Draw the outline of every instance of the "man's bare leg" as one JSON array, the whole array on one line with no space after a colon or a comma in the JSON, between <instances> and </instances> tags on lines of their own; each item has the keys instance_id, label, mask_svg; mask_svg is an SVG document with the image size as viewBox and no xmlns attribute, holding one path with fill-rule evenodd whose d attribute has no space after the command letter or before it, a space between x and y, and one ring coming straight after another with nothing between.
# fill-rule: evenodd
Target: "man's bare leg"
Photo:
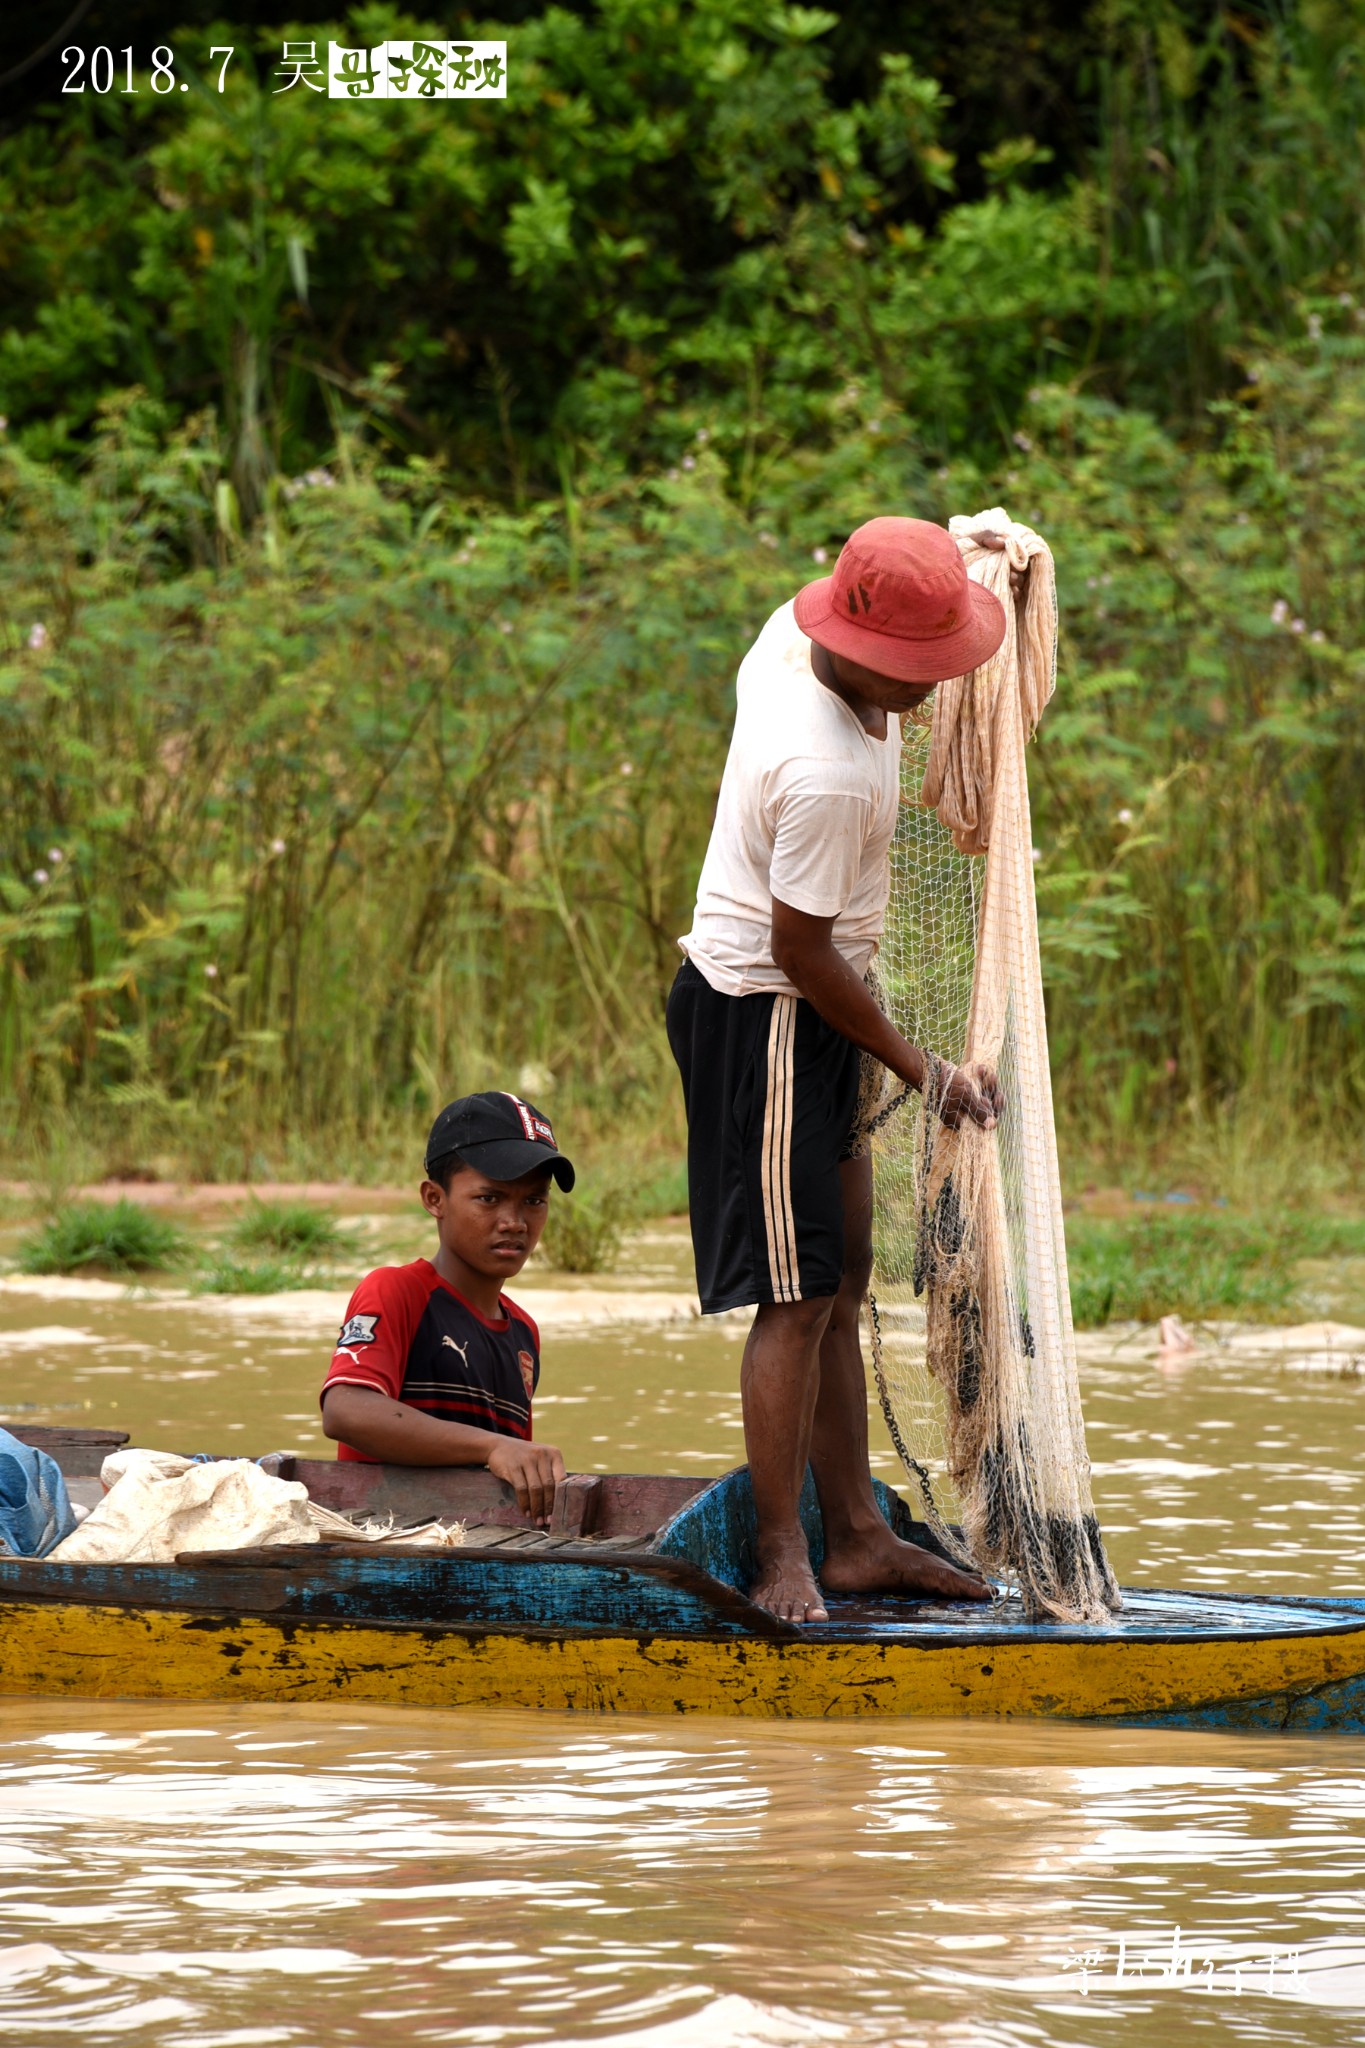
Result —
<instances>
[{"instance_id":1,"label":"man's bare leg","mask_svg":"<svg viewBox=\"0 0 1365 2048\"><path fill-rule=\"evenodd\" d=\"M759 1306L746 1344L741 1379L745 1439L757 1522L757 1572L748 1597L782 1619L797 1622L827 1619L796 1510L809 1456L816 1402L821 1376L821 1344L834 1300L828 1296L812 1300Z\"/></svg>"},{"instance_id":2,"label":"man's bare leg","mask_svg":"<svg viewBox=\"0 0 1365 2048\"><path fill-rule=\"evenodd\" d=\"M820 1348L818 1392L810 1441L810 1461L820 1499L826 1541L820 1583L831 1593L901 1592L953 1599L988 1599L991 1591L985 1582L894 1536L876 1504L869 1467L866 1378L861 1346L860 1315L872 1265L872 1165L866 1156L841 1165L845 1219L845 1273L825 1327Z\"/></svg>"}]
</instances>

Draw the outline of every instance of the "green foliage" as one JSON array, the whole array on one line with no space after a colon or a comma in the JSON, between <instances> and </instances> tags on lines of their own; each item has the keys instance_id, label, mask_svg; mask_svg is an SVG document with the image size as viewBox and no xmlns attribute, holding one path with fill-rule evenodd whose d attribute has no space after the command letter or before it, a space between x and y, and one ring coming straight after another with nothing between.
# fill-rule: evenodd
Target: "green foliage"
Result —
<instances>
[{"instance_id":1,"label":"green foliage","mask_svg":"<svg viewBox=\"0 0 1365 2048\"><path fill-rule=\"evenodd\" d=\"M1195 7L1052 9L989 8L967 53L935 10L756 9L743 0L688 7L621 0L607 9L534 8L511 28L515 85L505 102L366 104L278 90L279 30L223 30L238 48L224 92L65 97L0 145L0 238L10 305L0 345L0 403L33 456L80 457L108 391L140 385L177 420L210 403L224 472L223 522L267 516L271 479L301 475L327 455L341 422L363 419L394 448L444 458L466 484L518 506L553 487L568 449L596 481L678 459L703 425L744 504L773 462L837 449L852 383L864 419L905 419L928 460L999 451L1030 381L1059 376L1190 425L1235 376L1250 332L1287 333L1298 293L1348 284L1360 268L1365 83L1358 4L1232 16ZM412 30L390 6L369 3L312 33L356 45Z\"/></svg>"},{"instance_id":2,"label":"green foliage","mask_svg":"<svg viewBox=\"0 0 1365 2048\"><path fill-rule=\"evenodd\" d=\"M1360 1L1232 17L1192 5L1071 10L992 3L969 49L943 11L619 5L533 11L513 29L517 86L506 103L369 107L274 91L279 34L244 31L228 91L67 101L0 140L0 248L10 289L0 368L0 906L0 1096L12 1144L58 1129L136 1131L144 1153L244 1171L321 1130L365 1171L451 1094L550 1066L566 1115L647 1125L674 1084L660 1026L728 737L736 661L765 617L873 510L941 517L998 501L1046 531L1062 576L1062 685L1032 756L1039 895L1060 1118L1081 1142L1131 1151L1169 1130L1216 1134L1293 1102L1295 1144L1358 1130L1365 1084L1364 674L1365 356ZM390 8L364 5L338 31L351 44L404 32Z\"/></svg>"},{"instance_id":3,"label":"green foliage","mask_svg":"<svg viewBox=\"0 0 1365 2048\"><path fill-rule=\"evenodd\" d=\"M546 1262L561 1271L584 1274L612 1270L619 1255L623 1229L630 1213L623 1191L609 1187L588 1190L580 1183L571 1195L552 1194L541 1246Z\"/></svg>"},{"instance_id":4,"label":"green foliage","mask_svg":"<svg viewBox=\"0 0 1365 2048\"><path fill-rule=\"evenodd\" d=\"M688 1176L685 1156L676 1155L634 1190L630 1206L631 1214L640 1220L685 1215L688 1210Z\"/></svg>"},{"instance_id":5,"label":"green foliage","mask_svg":"<svg viewBox=\"0 0 1365 2048\"><path fill-rule=\"evenodd\" d=\"M1077 1214L1067 1217L1067 1243L1073 1313L1078 1328L1125 1320L1152 1322L1165 1315L1275 1322L1289 1319L1295 1311L1296 1266L1302 1259L1365 1252L1365 1223L1304 1213L1245 1218L1232 1212L1185 1211L1111 1220Z\"/></svg>"},{"instance_id":6,"label":"green foliage","mask_svg":"<svg viewBox=\"0 0 1365 2048\"><path fill-rule=\"evenodd\" d=\"M114 1203L75 1203L58 1208L38 1232L23 1239L17 1251L20 1270L33 1274L64 1274L95 1268L114 1274L129 1274L173 1266L183 1260L188 1244L182 1231L167 1219L122 1197Z\"/></svg>"},{"instance_id":7,"label":"green foliage","mask_svg":"<svg viewBox=\"0 0 1365 2048\"><path fill-rule=\"evenodd\" d=\"M226 1240L234 1250L248 1252L275 1252L292 1259L311 1260L335 1258L354 1248L350 1234L340 1228L332 1215L307 1201L270 1201L253 1198L228 1231Z\"/></svg>"},{"instance_id":8,"label":"green foliage","mask_svg":"<svg viewBox=\"0 0 1365 2048\"><path fill-rule=\"evenodd\" d=\"M305 1272L298 1263L279 1259L242 1260L227 1252L220 1252L206 1257L196 1271L193 1283L195 1293L231 1295L263 1295L311 1288L319 1284L316 1276Z\"/></svg>"}]
</instances>

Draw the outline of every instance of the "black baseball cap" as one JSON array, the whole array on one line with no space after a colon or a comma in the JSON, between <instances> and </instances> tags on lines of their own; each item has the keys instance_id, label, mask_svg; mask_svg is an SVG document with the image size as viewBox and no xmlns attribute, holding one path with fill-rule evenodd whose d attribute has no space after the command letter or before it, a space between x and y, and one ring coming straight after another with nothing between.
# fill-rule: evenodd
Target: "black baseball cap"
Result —
<instances>
[{"instance_id":1,"label":"black baseball cap","mask_svg":"<svg viewBox=\"0 0 1365 2048\"><path fill-rule=\"evenodd\" d=\"M424 1159L428 1174L435 1163L455 1152L465 1164L498 1181L513 1181L534 1170L548 1168L563 1192L573 1189L576 1173L570 1160L558 1151L550 1122L534 1106L507 1092L489 1091L460 1098L444 1107L434 1121Z\"/></svg>"}]
</instances>

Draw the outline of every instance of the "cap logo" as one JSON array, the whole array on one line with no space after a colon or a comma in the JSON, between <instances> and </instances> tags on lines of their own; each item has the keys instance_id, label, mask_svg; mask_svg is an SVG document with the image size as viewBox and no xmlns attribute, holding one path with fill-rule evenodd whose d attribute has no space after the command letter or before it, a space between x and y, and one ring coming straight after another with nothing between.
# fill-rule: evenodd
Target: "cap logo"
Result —
<instances>
[{"instance_id":1,"label":"cap logo","mask_svg":"<svg viewBox=\"0 0 1365 2048\"><path fill-rule=\"evenodd\" d=\"M508 1100L513 1104L519 1116L527 1140L542 1142L554 1148L555 1142L551 1126L545 1119L539 1116L522 1100L504 1091Z\"/></svg>"}]
</instances>

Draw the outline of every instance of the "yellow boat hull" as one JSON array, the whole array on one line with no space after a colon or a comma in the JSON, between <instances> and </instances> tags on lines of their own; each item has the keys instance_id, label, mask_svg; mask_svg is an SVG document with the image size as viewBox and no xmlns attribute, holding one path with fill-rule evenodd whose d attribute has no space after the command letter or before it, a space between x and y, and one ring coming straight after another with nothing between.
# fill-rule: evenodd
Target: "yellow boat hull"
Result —
<instances>
[{"instance_id":1,"label":"yellow boat hull","mask_svg":"<svg viewBox=\"0 0 1365 2048\"><path fill-rule=\"evenodd\" d=\"M0 1693L63 1697L372 1703L385 1706L513 1708L672 1714L700 1712L771 1717L882 1716L1034 1716L1232 1726L1352 1726L1365 1690L1365 1632L1359 1615L1344 1616L1341 1631L1231 1640L1188 1637L1155 1642L1095 1634L971 1644L566 1635L276 1621L256 1615L214 1616L132 1607L17 1602L0 1605Z\"/></svg>"}]
</instances>

